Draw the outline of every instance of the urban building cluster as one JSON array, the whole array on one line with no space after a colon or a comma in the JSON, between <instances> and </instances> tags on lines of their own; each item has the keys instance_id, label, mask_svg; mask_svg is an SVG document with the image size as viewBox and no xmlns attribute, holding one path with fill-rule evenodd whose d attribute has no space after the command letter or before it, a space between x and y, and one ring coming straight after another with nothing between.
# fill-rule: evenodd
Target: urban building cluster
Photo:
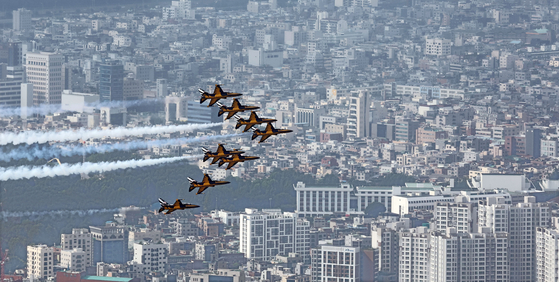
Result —
<instances>
[{"instance_id":1,"label":"urban building cluster","mask_svg":"<svg viewBox=\"0 0 559 282\"><path fill-rule=\"evenodd\" d=\"M316 281L558 281L559 216L553 193L559 190L558 154L559 80L559 0L468 0L446 1L424 0L350 0L249 1L245 8L225 11L189 0L181 0L146 8L71 12L48 17L44 11L21 8L0 16L12 18L13 26L0 29L0 131L44 130L223 122L219 128L192 133L180 132L136 137L145 140L212 135L232 135L227 144L261 158L228 169L212 167L201 159L196 164L214 179L264 177L276 169L292 169L322 178L328 175L338 175L341 184L329 187L294 181L296 211L247 209L243 212L216 210L210 213L159 215L132 208L125 209L106 225L73 230L54 245L28 245L26 267L6 276L13 281L101 282ZM258 145L247 135L235 135L235 121L218 116L219 108L199 104L199 87L212 92L215 84L222 84L226 91L245 93L242 103L261 107L260 117L277 119L274 126L294 131ZM136 152L145 157L191 155L200 144L156 146ZM400 186L377 186L374 181L391 174L407 175L417 181ZM83 140L88 146L123 141L125 137ZM377 217L368 216L368 207L379 204L386 212ZM18 109L17 114L2 114Z\"/></svg>"}]
</instances>

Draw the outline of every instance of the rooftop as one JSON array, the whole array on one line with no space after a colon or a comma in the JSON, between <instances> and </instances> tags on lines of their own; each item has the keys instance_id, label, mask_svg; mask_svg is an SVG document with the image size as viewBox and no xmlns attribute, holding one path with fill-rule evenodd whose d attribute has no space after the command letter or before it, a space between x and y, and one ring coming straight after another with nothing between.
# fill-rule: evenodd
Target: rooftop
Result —
<instances>
[{"instance_id":1,"label":"rooftop","mask_svg":"<svg viewBox=\"0 0 559 282\"><path fill-rule=\"evenodd\" d=\"M113 277L97 276L85 276L80 279L85 280L96 280L105 281L122 282L128 282L135 278L131 278Z\"/></svg>"}]
</instances>

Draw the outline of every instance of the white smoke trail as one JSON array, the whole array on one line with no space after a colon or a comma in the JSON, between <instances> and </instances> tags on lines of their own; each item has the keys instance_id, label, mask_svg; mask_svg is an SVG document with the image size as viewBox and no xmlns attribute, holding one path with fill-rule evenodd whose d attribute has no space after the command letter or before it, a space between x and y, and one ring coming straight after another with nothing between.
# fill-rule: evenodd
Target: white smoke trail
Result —
<instances>
[{"instance_id":1,"label":"white smoke trail","mask_svg":"<svg viewBox=\"0 0 559 282\"><path fill-rule=\"evenodd\" d=\"M129 107L147 104L152 104L164 100L155 98L153 99L147 99L128 101L111 101L95 103L87 104L85 106L90 108L99 109L102 107ZM54 113L58 113L67 112L67 110L63 110L60 105L48 104L42 104L42 105L30 107L27 107L27 113L31 115L37 114L41 115L45 115ZM16 108L0 107L0 117L12 116L16 115L20 115L22 108Z\"/></svg>"},{"instance_id":2,"label":"white smoke trail","mask_svg":"<svg viewBox=\"0 0 559 282\"><path fill-rule=\"evenodd\" d=\"M198 158L202 155L195 155L191 156L141 160L132 160L112 162L87 163L69 164L62 164L54 167L46 166L37 167L25 166L16 167L0 168L0 181L27 179L33 178L35 177L40 178L60 176L69 176L67 175L97 172L101 173L121 169L134 168L164 164L186 159Z\"/></svg>"},{"instance_id":3,"label":"white smoke trail","mask_svg":"<svg viewBox=\"0 0 559 282\"><path fill-rule=\"evenodd\" d=\"M77 216L81 217L95 214L100 213L109 213L120 212L130 210L135 210L146 209L146 207L122 207L124 208L108 209L100 209L78 210L62 210L44 211L40 211L10 212L4 211L0 213L0 218L4 218L5 221L9 218L20 217L26 217L24 218L33 217L43 217L47 216L54 217Z\"/></svg>"},{"instance_id":4,"label":"white smoke trail","mask_svg":"<svg viewBox=\"0 0 559 282\"><path fill-rule=\"evenodd\" d=\"M32 160L36 158L45 159L49 159L57 157L66 157L75 155L99 153L106 153L116 151L123 151L150 148L156 146L177 145L197 143L232 138L244 135L240 134L216 135L210 136L177 138L173 139L154 140L150 141L138 140L126 142L110 144L103 144L96 146L73 146L57 147L55 146L41 147L36 144L26 146L22 146L7 152L0 152L0 161L4 161L7 162L11 160L24 159Z\"/></svg>"},{"instance_id":5,"label":"white smoke trail","mask_svg":"<svg viewBox=\"0 0 559 282\"><path fill-rule=\"evenodd\" d=\"M144 127L137 127L131 128L119 127L105 130L99 129L95 129L91 130L83 128L73 131L68 130L55 132L26 131L18 133L8 132L0 134L0 145L5 145L11 143L15 145L23 143L29 144L38 143L45 143L51 141L57 141L61 142L82 139L96 138L111 137L115 138L134 135L135 136L147 134L159 134L171 132L189 131L208 128L220 125L223 123L207 123L205 124L191 124L166 126Z\"/></svg>"}]
</instances>

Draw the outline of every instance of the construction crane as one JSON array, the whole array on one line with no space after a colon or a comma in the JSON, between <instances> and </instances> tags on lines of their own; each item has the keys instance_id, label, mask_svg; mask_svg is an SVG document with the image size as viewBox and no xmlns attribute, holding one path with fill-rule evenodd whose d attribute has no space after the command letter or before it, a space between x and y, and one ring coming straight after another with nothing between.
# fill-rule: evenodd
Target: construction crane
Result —
<instances>
[{"instance_id":1,"label":"construction crane","mask_svg":"<svg viewBox=\"0 0 559 282\"><path fill-rule=\"evenodd\" d=\"M5 264L9 259L8 254L8 250L7 248L4 252L1 246L1 241L0 243L0 252L2 252L1 256L0 265L1 269L0 270L0 282L4 282L6 280L5 278L5 274L4 270Z\"/></svg>"}]
</instances>

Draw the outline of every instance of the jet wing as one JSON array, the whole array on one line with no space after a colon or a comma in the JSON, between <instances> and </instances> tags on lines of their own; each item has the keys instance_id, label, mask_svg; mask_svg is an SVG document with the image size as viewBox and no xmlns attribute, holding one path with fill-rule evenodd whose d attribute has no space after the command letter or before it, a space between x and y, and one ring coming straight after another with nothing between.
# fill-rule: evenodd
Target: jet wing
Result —
<instances>
[{"instance_id":1,"label":"jet wing","mask_svg":"<svg viewBox=\"0 0 559 282\"><path fill-rule=\"evenodd\" d=\"M222 158L220 157L214 157L214 158L211 163L212 164L214 164Z\"/></svg>"},{"instance_id":2,"label":"jet wing","mask_svg":"<svg viewBox=\"0 0 559 282\"><path fill-rule=\"evenodd\" d=\"M265 132L272 132L274 129L271 123L268 123L265 130L267 131Z\"/></svg>"},{"instance_id":3,"label":"jet wing","mask_svg":"<svg viewBox=\"0 0 559 282\"><path fill-rule=\"evenodd\" d=\"M260 139L259 143L263 142L268 139L271 135L262 135L261 139Z\"/></svg>"},{"instance_id":4,"label":"jet wing","mask_svg":"<svg viewBox=\"0 0 559 282\"><path fill-rule=\"evenodd\" d=\"M209 184L211 181L210 177L208 176L210 175L204 174L204 177L202 183L205 184Z\"/></svg>"},{"instance_id":5,"label":"jet wing","mask_svg":"<svg viewBox=\"0 0 559 282\"><path fill-rule=\"evenodd\" d=\"M219 96L223 95L223 91L220 85L216 84L215 87L214 91L214 95Z\"/></svg>"},{"instance_id":6,"label":"jet wing","mask_svg":"<svg viewBox=\"0 0 559 282\"><path fill-rule=\"evenodd\" d=\"M245 129L244 128L243 132L246 132L251 129L254 125L255 124L246 124Z\"/></svg>"},{"instance_id":7,"label":"jet wing","mask_svg":"<svg viewBox=\"0 0 559 282\"><path fill-rule=\"evenodd\" d=\"M209 186L201 186L197 192L196 195L203 193Z\"/></svg>"},{"instance_id":8,"label":"jet wing","mask_svg":"<svg viewBox=\"0 0 559 282\"><path fill-rule=\"evenodd\" d=\"M230 161L226 169L230 169L231 168L236 164L239 162L237 161Z\"/></svg>"},{"instance_id":9,"label":"jet wing","mask_svg":"<svg viewBox=\"0 0 559 282\"><path fill-rule=\"evenodd\" d=\"M234 116L237 112L235 111L230 111L232 112L228 112L228 114L226 118L227 119L229 119Z\"/></svg>"},{"instance_id":10,"label":"jet wing","mask_svg":"<svg viewBox=\"0 0 559 282\"><path fill-rule=\"evenodd\" d=\"M225 150L223 145L221 144L219 144L216 152L217 154L224 153Z\"/></svg>"},{"instance_id":11,"label":"jet wing","mask_svg":"<svg viewBox=\"0 0 559 282\"><path fill-rule=\"evenodd\" d=\"M208 107L211 107L212 106L222 98L211 98L210 100L210 104L209 102Z\"/></svg>"},{"instance_id":12,"label":"jet wing","mask_svg":"<svg viewBox=\"0 0 559 282\"><path fill-rule=\"evenodd\" d=\"M231 108L236 109L240 109L241 105L239 101L236 99L235 98L232 104Z\"/></svg>"},{"instance_id":13,"label":"jet wing","mask_svg":"<svg viewBox=\"0 0 559 282\"><path fill-rule=\"evenodd\" d=\"M178 208L176 207L180 207L181 203L181 202L178 198L173 205L173 207Z\"/></svg>"}]
</instances>

